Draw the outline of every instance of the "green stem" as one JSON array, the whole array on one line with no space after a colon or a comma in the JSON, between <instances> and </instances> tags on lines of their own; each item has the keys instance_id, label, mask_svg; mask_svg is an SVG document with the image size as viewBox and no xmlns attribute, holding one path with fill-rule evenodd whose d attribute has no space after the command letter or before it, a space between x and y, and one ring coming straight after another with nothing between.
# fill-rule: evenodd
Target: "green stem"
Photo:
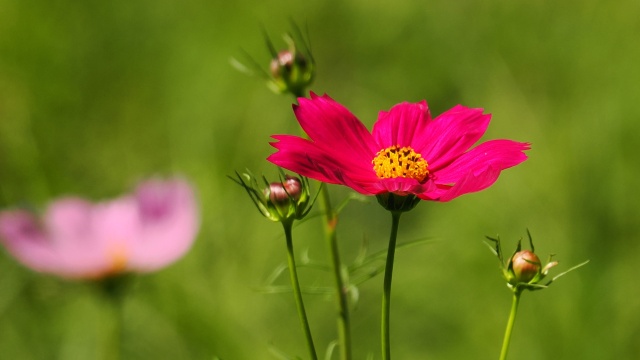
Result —
<instances>
[{"instance_id":1,"label":"green stem","mask_svg":"<svg viewBox=\"0 0 640 360\"><path fill-rule=\"evenodd\" d=\"M123 352L124 330L124 312L123 305L122 301L113 301L113 307L115 312L116 322L114 327L114 331L112 340L114 343L112 349L113 350L112 357L113 360L119 360L123 358Z\"/></svg>"},{"instance_id":2,"label":"green stem","mask_svg":"<svg viewBox=\"0 0 640 360\"><path fill-rule=\"evenodd\" d=\"M343 360L347 360L351 359L351 343L350 320L347 297L347 290L342 272L342 264L340 259L336 229L338 217L332 208L327 187L323 184L320 191L319 198L321 204L322 210L325 215L325 234L336 284L336 288L338 309L338 315L337 319L338 325L338 335L341 358Z\"/></svg>"},{"instance_id":3,"label":"green stem","mask_svg":"<svg viewBox=\"0 0 640 360\"><path fill-rule=\"evenodd\" d=\"M390 302L392 278L395 252L397 235L400 217L403 212L396 211L392 211L392 225L388 248L385 270L383 289L381 328L381 335L382 339L381 343L382 347L382 360L391 360L389 323L390 315Z\"/></svg>"},{"instance_id":4,"label":"green stem","mask_svg":"<svg viewBox=\"0 0 640 360\"><path fill-rule=\"evenodd\" d=\"M288 261L288 265L290 273L290 278L293 289L297 309L302 327L306 340L311 359L317 360L317 356L307 317L304 305L298 278L293 249L292 232L292 227L293 221L282 221L286 238Z\"/></svg>"},{"instance_id":5,"label":"green stem","mask_svg":"<svg viewBox=\"0 0 640 360\"><path fill-rule=\"evenodd\" d=\"M124 307L125 303L125 299L131 278L127 275L109 277L97 283L101 292L108 304L114 319L111 340L111 347L106 358L112 360L118 360L123 358L123 354L125 335L124 336L125 318Z\"/></svg>"},{"instance_id":6,"label":"green stem","mask_svg":"<svg viewBox=\"0 0 640 360\"><path fill-rule=\"evenodd\" d=\"M510 342L512 332L515 321L517 311L521 293L523 292L519 289L516 289L514 292L510 314L505 333L501 352L499 360L506 360Z\"/></svg>"}]
</instances>

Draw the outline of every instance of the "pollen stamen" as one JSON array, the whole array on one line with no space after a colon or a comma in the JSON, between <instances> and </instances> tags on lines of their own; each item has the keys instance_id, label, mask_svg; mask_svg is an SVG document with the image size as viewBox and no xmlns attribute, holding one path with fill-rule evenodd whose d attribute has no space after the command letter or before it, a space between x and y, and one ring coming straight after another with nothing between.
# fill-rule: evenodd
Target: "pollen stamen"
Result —
<instances>
[{"instance_id":1,"label":"pollen stamen","mask_svg":"<svg viewBox=\"0 0 640 360\"><path fill-rule=\"evenodd\" d=\"M372 161L374 171L379 178L398 178L396 177L411 178L421 182L429 175L427 162L420 154L415 152L411 147L400 147L395 145L384 149L380 150Z\"/></svg>"}]
</instances>

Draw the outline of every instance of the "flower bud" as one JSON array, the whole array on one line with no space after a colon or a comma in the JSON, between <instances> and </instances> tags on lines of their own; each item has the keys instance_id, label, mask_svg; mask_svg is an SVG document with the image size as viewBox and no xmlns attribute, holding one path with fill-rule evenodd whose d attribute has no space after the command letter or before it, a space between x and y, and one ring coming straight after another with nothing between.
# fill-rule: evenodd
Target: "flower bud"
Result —
<instances>
[{"instance_id":1,"label":"flower bud","mask_svg":"<svg viewBox=\"0 0 640 360\"><path fill-rule=\"evenodd\" d=\"M540 290L546 288L559 277L588 263L588 260L569 269L553 277L545 283L541 283L549 273L550 269L558 265L558 261L552 261L553 255L550 255L546 263L543 267L538 256L534 252L533 240L529 231L527 230L531 250L521 250L521 241L519 241L516 250L506 263L504 261L500 238L485 237L496 245L492 250L500 262L503 277L507 282L507 286L517 294L525 289L530 290Z\"/></svg>"},{"instance_id":2,"label":"flower bud","mask_svg":"<svg viewBox=\"0 0 640 360\"><path fill-rule=\"evenodd\" d=\"M302 194L301 195L302 186L299 179L287 175L284 182L273 182L269 184L269 188L265 190L265 195L269 197L269 200L281 213L286 214L292 204L295 206L300 199Z\"/></svg>"},{"instance_id":3,"label":"flower bud","mask_svg":"<svg viewBox=\"0 0 640 360\"><path fill-rule=\"evenodd\" d=\"M263 178L265 185L261 186L253 175L249 173L241 174L237 174L237 180L232 178L235 182L245 188L245 189L260 212L266 217L273 221L282 222L302 219L307 215L311 208L315 199L311 199L308 179L304 177L299 178L282 173L279 182L268 182L266 178Z\"/></svg>"},{"instance_id":4,"label":"flower bud","mask_svg":"<svg viewBox=\"0 0 640 360\"><path fill-rule=\"evenodd\" d=\"M531 251L527 250L516 252L511 260L511 266L513 273L515 282L517 283L521 282L528 283L540 275L541 271L541 263L539 257Z\"/></svg>"},{"instance_id":5,"label":"flower bud","mask_svg":"<svg viewBox=\"0 0 640 360\"><path fill-rule=\"evenodd\" d=\"M313 62L308 60L303 54L296 50L295 45L292 41L288 50L280 51L271 61L270 66L270 70L272 78L271 85L276 92L283 93L289 92L298 96L302 96L306 88L312 83L314 76L314 66Z\"/></svg>"},{"instance_id":6,"label":"flower bud","mask_svg":"<svg viewBox=\"0 0 640 360\"><path fill-rule=\"evenodd\" d=\"M294 66L296 61L296 54L288 50L284 50L279 52L277 56L271 62L270 67L271 75L275 78L279 78L285 73L290 73ZM299 56L300 59L304 66L305 59L300 55Z\"/></svg>"},{"instance_id":7,"label":"flower bud","mask_svg":"<svg viewBox=\"0 0 640 360\"><path fill-rule=\"evenodd\" d=\"M288 93L297 97L304 97L315 76L315 61L308 41L301 30L297 25L293 24L293 32L284 34L283 38L287 46L285 49L278 52L269 37L265 34L266 44L270 54L271 58L268 71L262 68L261 62L253 59L247 54L248 65L243 64L243 62L232 58L231 63L235 68L244 73L251 75L257 74L263 77L267 82L268 87L275 92L280 94L284 94Z\"/></svg>"},{"instance_id":8,"label":"flower bud","mask_svg":"<svg viewBox=\"0 0 640 360\"><path fill-rule=\"evenodd\" d=\"M297 177L289 176L287 175L285 178L284 187L286 191L296 202L299 201L302 195L302 185L301 181Z\"/></svg>"}]
</instances>

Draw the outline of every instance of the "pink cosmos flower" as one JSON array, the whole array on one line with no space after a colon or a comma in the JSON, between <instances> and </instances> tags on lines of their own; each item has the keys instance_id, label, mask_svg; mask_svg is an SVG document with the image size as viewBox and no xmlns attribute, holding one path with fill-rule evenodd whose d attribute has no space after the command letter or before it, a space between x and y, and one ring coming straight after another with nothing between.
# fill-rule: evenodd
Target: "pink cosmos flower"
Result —
<instances>
[{"instance_id":1,"label":"pink cosmos flower","mask_svg":"<svg viewBox=\"0 0 640 360\"><path fill-rule=\"evenodd\" d=\"M160 180L154 179L141 183L135 192L113 200L93 204L81 198L70 197L58 199L50 204L40 219L32 213L22 209L0 212L0 240L11 254L25 265L37 271L51 273L65 278L86 279L97 279L125 272L150 272L166 266L183 256L191 247L199 227L199 217L197 205L190 185L183 179Z\"/></svg>"},{"instance_id":2,"label":"pink cosmos flower","mask_svg":"<svg viewBox=\"0 0 640 360\"><path fill-rule=\"evenodd\" d=\"M403 196L413 194L421 199L445 202L464 194L483 190L494 183L502 170L519 164L528 158L523 151L530 149L530 144L506 140L490 140L470 149L484 134L490 122L490 115L482 113L484 109L473 109L458 105L432 120L426 101L397 104L387 112L381 111L371 132L347 109L326 95L318 96L312 93L310 99L299 98L299 105L294 106L294 113L310 140L288 135L275 135L273 145L278 151L267 158L274 164L300 174L323 182L345 185L365 195L375 195L391 193Z\"/></svg>"}]
</instances>

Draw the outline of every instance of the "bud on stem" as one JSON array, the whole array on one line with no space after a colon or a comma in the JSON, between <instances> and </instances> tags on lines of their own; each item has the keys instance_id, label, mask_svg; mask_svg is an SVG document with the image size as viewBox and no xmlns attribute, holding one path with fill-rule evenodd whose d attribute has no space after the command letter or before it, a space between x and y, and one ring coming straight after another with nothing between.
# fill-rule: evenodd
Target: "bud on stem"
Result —
<instances>
[{"instance_id":1,"label":"bud on stem","mask_svg":"<svg viewBox=\"0 0 640 360\"><path fill-rule=\"evenodd\" d=\"M282 173L280 182L269 182L263 177L265 186L261 187L255 177L251 173L237 174L237 179L232 178L236 183L244 187L256 206L264 216L273 221L279 222L297 220L301 219L308 214L313 204L310 195L309 184L308 179L303 177L299 178Z\"/></svg>"},{"instance_id":2,"label":"bud on stem","mask_svg":"<svg viewBox=\"0 0 640 360\"><path fill-rule=\"evenodd\" d=\"M539 257L531 251L527 250L523 250L516 253L511 260L511 265L513 273L516 282L528 283L541 274L541 265Z\"/></svg>"}]
</instances>

